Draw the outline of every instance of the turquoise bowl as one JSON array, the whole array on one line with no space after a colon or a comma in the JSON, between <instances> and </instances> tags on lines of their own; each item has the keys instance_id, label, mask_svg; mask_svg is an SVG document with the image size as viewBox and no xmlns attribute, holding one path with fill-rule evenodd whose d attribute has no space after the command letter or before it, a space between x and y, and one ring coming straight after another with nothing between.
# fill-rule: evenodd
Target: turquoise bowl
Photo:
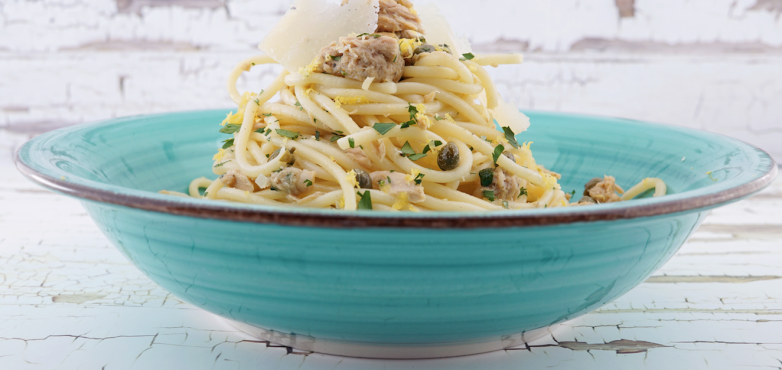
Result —
<instances>
[{"instance_id":1,"label":"turquoise bowl","mask_svg":"<svg viewBox=\"0 0 782 370\"><path fill-rule=\"evenodd\" d=\"M60 193L79 198L106 237L147 276L179 298L229 320L235 326L261 338L298 349L351 356L419 358L471 354L520 345L561 322L583 315L629 291L663 265L694 231L711 209L749 196L769 185L778 169L767 153L736 140L700 131L620 119L553 113L529 112L533 127L519 136L519 141L534 141L532 151L540 164L563 174L562 189L580 191L590 178L610 174L626 187L648 177L660 177L668 184L668 196L593 206L486 213L403 213L275 208L181 198L157 194L162 189L184 191L192 178L211 175L212 156L224 138L217 125L228 111L212 110L124 118L60 129L37 137L18 149L17 166L31 180Z\"/></svg>"}]
</instances>

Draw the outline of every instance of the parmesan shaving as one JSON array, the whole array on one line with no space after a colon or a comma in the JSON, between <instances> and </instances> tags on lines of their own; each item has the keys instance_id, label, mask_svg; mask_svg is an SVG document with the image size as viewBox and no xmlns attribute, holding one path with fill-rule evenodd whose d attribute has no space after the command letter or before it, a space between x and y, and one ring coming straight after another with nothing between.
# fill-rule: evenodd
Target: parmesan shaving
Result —
<instances>
[{"instance_id":1,"label":"parmesan shaving","mask_svg":"<svg viewBox=\"0 0 782 370\"><path fill-rule=\"evenodd\" d=\"M426 37L427 43L434 45L439 44L445 44L449 46L455 55L461 56L463 54L472 52L471 46L468 40L464 38L456 36L447 20L436 5L430 3L419 7L419 16L421 20L422 27L426 30Z\"/></svg>"},{"instance_id":2,"label":"parmesan shaving","mask_svg":"<svg viewBox=\"0 0 782 370\"><path fill-rule=\"evenodd\" d=\"M336 3L332 1L314 0L296 0L293 5L274 28L267 35L258 47L289 71L296 72L308 66L320 49L334 42L338 41L339 37L351 34L372 33L377 27L379 0L351 0L343 4Z\"/></svg>"},{"instance_id":3,"label":"parmesan shaving","mask_svg":"<svg viewBox=\"0 0 782 370\"><path fill-rule=\"evenodd\" d=\"M363 83L362 85L362 89L366 91L368 91L373 81L374 81L375 77L367 77Z\"/></svg>"},{"instance_id":4,"label":"parmesan shaving","mask_svg":"<svg viewBox=\"0 0 782 370\"><path fill-rule=\"evenodd\" d=\"M519 111L517 107L512 103L508 103L501 99L498 100L498 105L495 109L491 110L491 114L501 127L509 127L515 135L527 130L530 125L530 121L528 117Z\"/></svg>"}]
</instances>

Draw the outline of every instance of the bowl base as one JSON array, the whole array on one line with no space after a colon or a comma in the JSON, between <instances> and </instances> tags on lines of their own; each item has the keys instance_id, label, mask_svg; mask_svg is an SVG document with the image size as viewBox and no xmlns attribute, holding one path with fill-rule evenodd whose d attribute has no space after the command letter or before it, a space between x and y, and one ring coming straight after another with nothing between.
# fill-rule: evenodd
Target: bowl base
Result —
<instances>
[{"instance_id":1,"label":"bowl base","mask_svg":"<svg viewBox=\"0 0 782 370\"><path fill-rule=\"evenodd\" d=\"M523 346L550 333L563 323L489 340L424 344L375 344L344 341L319 339L308 336L296 334L288 334L261 328L240 322L220 317L218 318L237 329L253 337L278 345L289 347L302 351L349 357L381 359L418 359L441 358L470 355Z\"/></svg>"}]
</instances>

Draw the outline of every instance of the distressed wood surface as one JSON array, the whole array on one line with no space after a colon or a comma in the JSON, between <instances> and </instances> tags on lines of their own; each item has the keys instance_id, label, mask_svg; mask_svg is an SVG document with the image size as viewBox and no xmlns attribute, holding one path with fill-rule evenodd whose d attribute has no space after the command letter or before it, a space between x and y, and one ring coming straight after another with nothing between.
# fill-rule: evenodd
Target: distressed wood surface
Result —
<instances>
[{"instance_id":1,"label":"distressed wood surface","mask_svg":"<svg viewBox=\"0 0 782 370\"><path fill-rule=\"evenodd\" d=\"M527 61L521 66L506 66L491 71L503 96L522 108L600 114L700 128L730 135L762 147L782 162L782 72L782 0L633 0L485 1L419 0L437 3L457 30L472 41L477 52L523 52ZM3 0L0 9L0 131L39 132L70 124L133 114L231 106L223 85L229 69L240 60L259 51L255 47L285 11L292 0L35 0ZM259 68L242 79L241 88L259 91L270 81L274 68Z\"/></svg>"},{"instance_id":2,"label":"distressed wood surface","mask_svg":"<svg viewBox=\"0 0 782 370\"><path fill-rule=\"evenodd\" d=\"M17 174L10 159L13 149L31 135L0 131L0 267L0 369L422 369L532 369L554 367L565 369L782 369L782 210L782 180L777 180L769 189L747 200L715 210L696 233L662 269L626 295L592 313L572 321L526 347L473 356L427 361L386 361L348 358L302 353L253 339L218 321L213 316L175 298L140 273L101 234L77 201L41 189Z\"/></svg>"}]
</instances>

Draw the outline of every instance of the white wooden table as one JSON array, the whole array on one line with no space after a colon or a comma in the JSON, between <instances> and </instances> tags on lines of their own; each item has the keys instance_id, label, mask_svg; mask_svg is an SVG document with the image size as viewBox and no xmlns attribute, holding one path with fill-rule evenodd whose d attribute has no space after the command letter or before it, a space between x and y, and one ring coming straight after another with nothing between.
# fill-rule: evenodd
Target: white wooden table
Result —
<instances>
[{"instance_id":1,"label":"white wooden table","mask_svg":"<svg viewBox=\"0 0 782 370\"><path fill-rule=\"evenodd\" d=\"M301 353L256 340L226 326L207 313L175 298L140 273L103 237L77 201L39 188L18 174L11 159L12 149L26 137L0 130L0 369L423 369L534 369L558 366L563 369L782 369L782 181L778 180L770 188L752 198L714 211L681 250L655 275L623 297L590 314L569 323L528 347L466 357L420 361L381 361Z\"/></svg>"}]
</instances>

